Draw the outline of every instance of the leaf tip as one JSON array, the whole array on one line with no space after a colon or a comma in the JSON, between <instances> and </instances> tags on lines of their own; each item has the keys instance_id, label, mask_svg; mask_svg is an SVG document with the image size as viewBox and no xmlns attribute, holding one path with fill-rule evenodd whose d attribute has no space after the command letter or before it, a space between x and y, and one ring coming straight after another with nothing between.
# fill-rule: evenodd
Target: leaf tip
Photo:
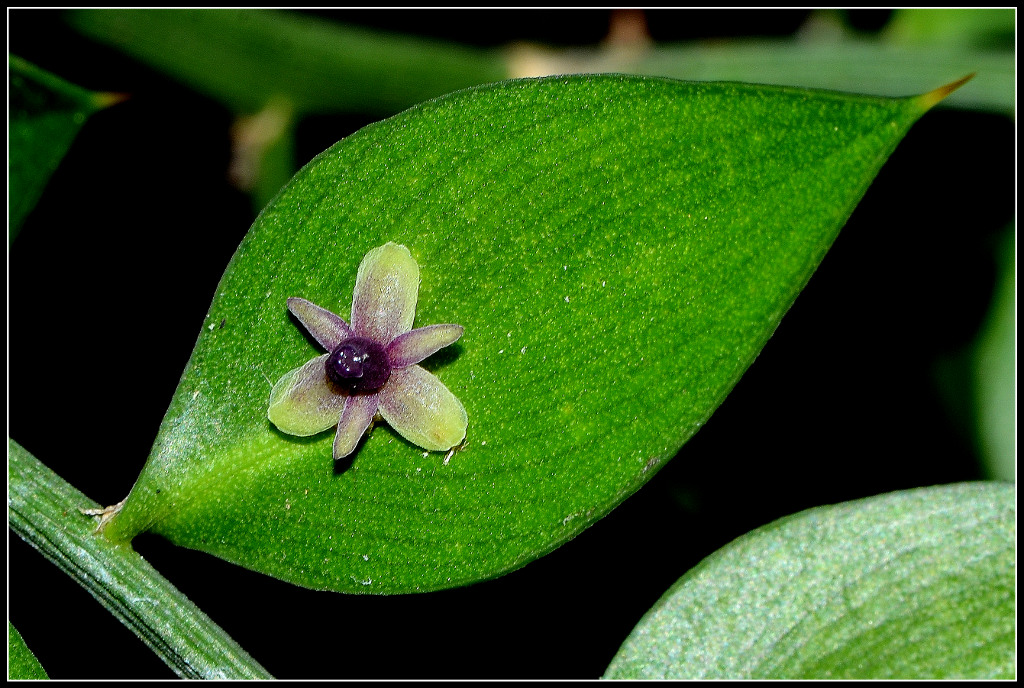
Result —
<instances>
[{"instance_id":1,"label":"leaf tip","mask_svg":"<svg viewBox=\"0 0 1024 688\"><path fill-rule=\"evenodd\" d=\"M918 102L925 111L930 109L973 78L977 72L973 72L960 79L921 95L916 98Z\"/></svg>"}]
</instances>

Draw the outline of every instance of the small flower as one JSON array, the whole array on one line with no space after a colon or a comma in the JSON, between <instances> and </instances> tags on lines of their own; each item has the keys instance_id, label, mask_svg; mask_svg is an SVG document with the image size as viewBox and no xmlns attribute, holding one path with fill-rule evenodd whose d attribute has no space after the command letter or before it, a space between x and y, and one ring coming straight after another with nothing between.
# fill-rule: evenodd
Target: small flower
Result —
<instances>
[{"instance_id":1,"label":"small flower","mask_svg":"<svg viewBox=\"0 0 1024 688\"><path fill-rule=\"evenodd\" d=\"M349 456L378 414L407 440L430 451L445 451L464 440L469 419L462 404L437 377L416 364L459 339L465 330L461 325L445 324L412 329L419 286L419 268L406 247L390 242L367 253L359 266L352 304L351 326L335 314L302 298L288 298L288 308L327 352L282 376L271 391L268 418L280 431L299 436L310 436L337 426L333 455L335 460Z\"/></svg>"}]
</instances>

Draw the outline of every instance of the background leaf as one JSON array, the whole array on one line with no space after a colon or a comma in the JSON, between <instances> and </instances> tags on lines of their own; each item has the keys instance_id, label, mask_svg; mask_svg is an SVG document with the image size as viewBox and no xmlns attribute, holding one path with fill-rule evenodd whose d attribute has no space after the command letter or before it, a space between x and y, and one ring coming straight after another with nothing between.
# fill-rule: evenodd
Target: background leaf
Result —
<instances>
[{"instance_id":1,"label":"background leaf","mask_svg":"<svg viewBox=\"0 0 1024 688\"><path fill-rule=\"evenodd\" d=\"M1016 75L1013 54L998 51L894 45L850 38L845 40L796 42L755 40L737 41L724 45L690 45L668 46L653 51L628 71L691 80L731 80L872 93L880 95L898 96L948 79L951 74L978 73L970 89L959 90L944 102L944 106L992 110L1013 116L1015 103L1012 97Z\"/></svg>"},{"instance_id":2,"label":"background leaf","mask_svg":"<svg viewBox=\"0 0 1024 688\"><path fill-rule=\"evenodd\" d=\"M506 78L572 73L620 72L694 80L730 80L901 96L949 78L950 74L978 72L973 88L953 94L947 105L1014 111L1013 10L898 11L886 33L873 41L843 26L834 13L812 13L797 40L672 41L649 45L641 39L624 45L614 42L615 16L603 45L593 49L544 47L532 42L513 42L498 49L485 49L466 43L425 39L348 24L368 18L365 12L333 12L334 22L307 13L242 10L87 10L68 12L68 23L81 33L116 48L222 102L236 112L254 113L272 100L284 98L300 113L352 111L390 113L453 90ZM488 28L530 16L489 11L447 16ZM404 14L409 29L446 15L434 12L417 21L413 12ZM663 29L664 17L653 13L648 23L657 36ZM771 20L767 15L756 33L763 36ZM643 23L634 31L647 31ZM543 22L544 12L533 20Z\"/></svg>"},{"instance_id":3,"label":"background leaf","mask_svg":"<svg viewBox=\"0 0 1024 688\"><path fill-rule=\"evenodd\" d=\"M9 55L9 242L14 239L25 217L35 205L50 177L69 148L73 139L90 114L122 98L114 94L89 92L39 68L20 58Z\"/></svg>"},{"instance_id":4,"label":"background leaf","mask_svg":"<svg viewBox=\"0 0 1024 688\"><path fill-rule=\"evenodd\" d=\"M983 329L975 346L974 369L974 398L978 422L978 440L990 475L998 480L1015 481L1016 477L1016 297L1016 247L1014 227L1009 227L1004 233L996 250L999 267L997 290Z\"/></svg>"},{"instance_id":5,"label":"background leaf","mask_svg":"<svg viewBox=\"0 0 1024 688\"><path fill-rule=\"evenodd\" d=\"M354 109L386 114L453 90L500 79L506 76L498 54L465 46L340 26L294 12L243 9L87 10L70 11L67 21L82 33L112 45L219 100L241 114L256 112L275 99L284 99L300 113L333 112Z\"/></svg>"},{"instance_id":6,"label":"background leaf","mask_svg":"<svg viewBox=\"0 0 1024 688\"><path fill-rule=\"evenodd\" d=\"M45 671L13 625L8 621L9 638L8 651L8 680L16 680L48 679Z\"/></svg>"},{"instance_id":7,"label":"background leaf","mask_svg":"<svg viewBox=\"0 0 1024 688\"><path fill-rule=\"evenodd\" d=\"M912 8L898 10L885 32L887 40L895 44L910 45L931 45L965 47L1002 48L1012 44L1015 38L1016 11L1012 8L991 9L987 8Z\"/></svg>"},{"instance_id":8,"label":"background leaf","mask_svg":"<svg viewBox=\"0 0 1024 688\"><path fill-rule=\"evenodd\" d=\"M933 374L951 420L961 437L974 443L983 471L980 478L1016 482L1016 356L1015 225L1011 223L998 235L990 236L984 248L994 273L991 279L992 294L983 317L979 314L976 330L969 341L965 341L933 362Z\"/></svg>"},{"instance_id":9,"label":"background leaf","mask_svg":"<svg viewBox=\"0 0 1024 688\"><path fill-rule=\"evenodd\" d=\"M347 138L304 169L260 217L228 268L153 451L127 503L105 532L117 541L149 529L179 543L306 586L354 592L411 592L456 586L510 571L566 542L645 483L709 417L765 343L892 148L933 98L894 100L789 89L599 76L508 82L435 100ZM317 352L283 310L287 296L301 296L346 315L357 264L367 250L391 240L408 245L423 269L417 323L457 322L467 329L457 348L427 362L464 403L471 419L467 448L449 462L421 452L381 426L346 467L331 467L329 433L300 440L272 430L265 416L271 382Z\"/></svg>"},{"instance_id":10,"label":"background leaf","mask_svg":"<svg viewBox=\"0 0 1024 688\"><path fill-rule=\"evenodd\" d=\"M1006 483L974 483L906 491L807 511L776 521L729 544L683 576L644 617L610 665L604 678L623 679L808 679L1013 678L1015 674L1015 487Z\"/></svg>"}]
</instances>

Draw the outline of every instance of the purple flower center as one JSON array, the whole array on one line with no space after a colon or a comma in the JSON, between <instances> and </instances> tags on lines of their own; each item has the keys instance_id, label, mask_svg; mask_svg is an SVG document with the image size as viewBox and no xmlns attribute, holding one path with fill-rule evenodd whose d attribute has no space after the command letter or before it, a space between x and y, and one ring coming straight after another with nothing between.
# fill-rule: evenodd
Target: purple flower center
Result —
<instances>
[{"instance_id":1,"label":"purple flower center","mask_svg":"<svg viewBox=\"0 0 1024 688\"><path fill-rule=\"evenodd\" d=\"M387 382L391 373L391 368L384 348L374 340L363 337L352 337L343 341L332 351L325 364L326 374L332 382L353 392L365 392L378 390Z\"/></svg>"}]
</instances>

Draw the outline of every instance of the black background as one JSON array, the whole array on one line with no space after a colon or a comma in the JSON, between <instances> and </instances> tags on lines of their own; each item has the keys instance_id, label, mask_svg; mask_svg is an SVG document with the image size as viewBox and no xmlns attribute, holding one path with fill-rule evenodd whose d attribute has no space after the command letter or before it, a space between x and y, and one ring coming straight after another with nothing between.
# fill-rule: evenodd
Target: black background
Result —
<instances>
[{"instance_id":1,"label":"black background","mask_svg":"<svg viewBox=\"0 0 1024 688\"><path fill-rule=\"evenodd\" d=\"M1014 213L1014 125L1006 116L936 109L917 123L886 164L822 265L750 370L704 428L641 490L604 519L559 550L499 579L445 592L393 597L349 596L305 590L143 534L134 547L278 678L597 678L640 617L676 579L701 559L750 529L803 509L904 488L983 478L964 420L947 409L965 394L964 380L948 375L941 391L936 372L972 340L989 304L995 279L994 239ZM67 30L56 11L14 11L9 14L10 51L87 88L132 93L131 100L96 114L82 130L9 252L9 436L90 497L105 505L121 500L134 483L191 351L219 277L254 216L247 197L227 183L231 112L162 75ZM13 534L9 538L9 617L53 678L171 678L173 672L82 589ZM319 12L330 19L487 46L521 39L560 45L595 45L607 32L608 11L346 12ZM650 11L651 34L658 41L793 34L808 12ZM356 115L304 120L297 129L300 164L371 120ZM887 22L888 12L854 13L849 18L862 32L876 31ZM105 426L102 404L123 403L118 427ZM39 328L44 312L59 312L59 329Z\"/></svg>"}]
</instances>

